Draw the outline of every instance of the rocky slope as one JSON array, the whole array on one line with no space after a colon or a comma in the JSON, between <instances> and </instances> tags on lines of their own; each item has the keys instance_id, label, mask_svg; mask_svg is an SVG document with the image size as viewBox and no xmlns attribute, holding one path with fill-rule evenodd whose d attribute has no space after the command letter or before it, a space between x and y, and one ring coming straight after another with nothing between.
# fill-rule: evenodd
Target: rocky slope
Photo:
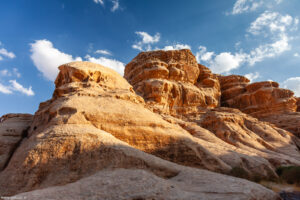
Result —
<instances>
[{"instance_id":1,"label":"rocky slope","mask_svg":"<svg viewBox=\"0 0 300 200\"><path fill-rule=\"evenodd\" d=\"M126 66L124 78L111 69L88 62L76 62L63 65L59 67L60 72L55 82L56 87L52 99L42 103L33 117L29 115L14 115L10 118L4 116L0 123L0 150L3 144L8 144L3 136L7 137L4 130L18 127L18 138L9 144L8 151L0 151L0 156L4 156L0 178L0 196L9 196L18 194L16 198L24 197L30 199L185 199L279 199L276 194L257 184L227 175L231 175L255 181L263 179L277 180L276 168L285 165L300 165L299 139L289 132L272 124L258 120L255 115L242 109L238 110L235 104L226 105L234 108L219 107L227 100L234 99L236 95L244 94L249 81L245 77L232 76L235 81L226 81L226 77L213 74L208 68L197 63L195 58L188 49L178 51L158 51L141 53ZM297 114L288 91L281 93L279 88L274 86L277 92L267 94L276 101L277 94L284 99L288 98L285 103L267 107L258 107L266 111L270 108L277 112L281 108ZM232 89L232 92L224 91L230 88L229 84L238 84L241 89Z\"/></svg>"}]
</instances>

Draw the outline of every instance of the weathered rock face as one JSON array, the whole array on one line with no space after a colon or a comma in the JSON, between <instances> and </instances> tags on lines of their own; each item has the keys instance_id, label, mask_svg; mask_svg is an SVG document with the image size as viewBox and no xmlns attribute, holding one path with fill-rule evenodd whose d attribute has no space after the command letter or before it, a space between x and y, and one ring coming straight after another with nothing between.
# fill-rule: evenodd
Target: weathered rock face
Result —
<instances>
[{"instance_id":1,"label":"weathered rock face","mask_svg":"<svg viewBox=\"0 0 300 200\"><path fill-rule=\"evenodd\" d=\"M187 113L197 112L199 108L213 108L219 105L220 89L216 75L212 74L209 69L202 65L197 64L196 59L190 50L180 50L175 51L164 51L142 52L126 66L124 76L133 87L137 94L141 95L145 100L147 104L151 106L156 112L167 113L174 115L189 114Z\"/></svg>"},{"instance_id":2,"label":"weathered rock face","mask_svg":"<svg viewBox=\"0 0 300 200\"><path fill-rule=\"evenodd\" d=\"M251 115L257 117L262 117L270 115L286 113L287 112L295 112L297 108L296 104L296 100L292 91L285 89L279 88L279 84L275 82L271 81L253 83L249 84L249 80L247 78L240 76L233 75L229 76L219 76L222 93L221 101L222 101L221 105L228 107L237 108L243 112Z\"/></svg>"},{"instance_id":3,"label":"weathered rock face","mask_svg":"<svg viewBox=\"0 0 300 200\"><path fill-rule=\"evenodd\" d=\"M300 113L296 113L297 109L297 98L294 97L294 93L290 90L279 88L279 84L275 82L271 81L252 83L250 84L248 79L242 76L232 75L228 76L219 76L222 94L221 99L221 105L226 107L237 108L243 112L251 115L263 121L269 122L275 125L280 128L284 129L290 132L299 137L300 135Z\"/></svg>"},{"instance_id":4,"label":"weathered rock face","mask_svg":"<svg viewBox=\"0 0 300 200\"><path fill-rule=\"evenodd\" d=\"M223 173L253 180L266 179L276 180L275 168L284 165L300 165L299 140L290 133L266 122L262 122L236 109L219 107L220 89L219 78L223 91L233 89L222 95L222 101L234 99L236 94L249 92L247 89L249 80L240 76L231 76L230 80L213 74L205 66L198 64L189 50L159 51L142 53L126 66L125 76L133 86L113 70L96 64L85 62L75 62L59 66L60 72L55 82L56 86L52 99L42 103L30 123L27 136L22 139L17 148L6 162L5 168L0 174L0 196L16 194L33 190L37 191L16 195L33 199L84 199L88 198L119 199L175 199L278 199L278 196L269 190L248 181L207 171L202 169ZM243 171L243 176L235 173L237 169ZM121 189L113 192L116 187ZM0 129L4 123L0 123Z\"/></svg>"},{"instance_id":5,"label":"weathered rock face","mask_svg":"<svg viewBox=\"0 0 300 200\"><path fill-rule=\"evenodd\" d=\"M296 98L297 102L297 112L300 112L300 97Z\"/></svg>"},{"instance_id":6,"label":"weathered rock face","mask_svg":"<svg viewBox=\"0 0 300 200\"><path fill-rule=\"evenodd\" d=\"M32 121L33 116L29 114L9 114L2 116L0 119L0 171L4 169L10 160L11 156L20 143L23 138L26 137L27 131Z\"/></svg>"}]
</instances>

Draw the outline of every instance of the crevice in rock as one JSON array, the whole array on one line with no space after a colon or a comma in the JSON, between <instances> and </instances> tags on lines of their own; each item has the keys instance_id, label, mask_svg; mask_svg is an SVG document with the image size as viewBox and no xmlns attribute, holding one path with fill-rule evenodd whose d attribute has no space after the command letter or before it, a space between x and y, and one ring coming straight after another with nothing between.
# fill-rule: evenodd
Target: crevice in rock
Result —
<instances>
[{"instance_id":1,"label":"crevice in rock","mask_svg":"<svg viewBox=\"0 0 300 200\"><path fill-rule=\"evenodd\" d=\"M14 146L11 151L8 158L5 163L3 167L0 171L0 172L4 170L5 170L14 154L21 144L23 140L23 139L28 137L28 133L30 126L27 127L27 128L22 131L21 138Z\"/></svg>"}]
</instances>

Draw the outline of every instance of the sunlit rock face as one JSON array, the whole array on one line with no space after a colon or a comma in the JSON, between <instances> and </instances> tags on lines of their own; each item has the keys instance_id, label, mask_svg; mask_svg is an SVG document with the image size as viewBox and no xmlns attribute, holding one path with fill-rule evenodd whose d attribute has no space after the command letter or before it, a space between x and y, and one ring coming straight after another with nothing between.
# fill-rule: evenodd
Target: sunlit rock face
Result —
<instances>
[{"instance_id":1,"label":"sunlit rock face","mask_svg":"<svg viewBox=\"0 0 300 200\"><path fill-rule=\"evenodd\" d=\"M204 66L197 63L195 56L191 52L190 50L176 50L174 51L164 51L142 52L136 57L126 66L124 76L133 87L137 94L143 97L147 103L156 111L167 113L172 115L193 113L202 108L213 108L219 105L220 91L219 82L216 75L212 74L210 70Z\"/></svg>"},{"instance_id":2,"label":"sunlit rock face","mask_svg":"<svg viewBox=\"0 0 300 200\"><path fill-rule=\"evenodd\" d=\"M221 96L221 105L226 107L237 108L243 112L251 115L263 121L269 122L275 125L280 128L284 129L290 132L299 137L300 137L300 115L297 104L299 100L295 97L293 92L287 89L279 88L279 84L275 82L271 81L259 82L253 83L249 83L248 79L242 76L232 75L228 76L219 76L219 80L220 82L222 95Z\"/></svg>"},{"instance_id":3,"label":"sunlit rock face","mask_svg":"<svg viewBox=\"0 0 300 200\"><path fill-rule=\"evenodd\" d=\"M228 107L237 108L243 112L258 117L289 112L295 112L297 108L296 104L296 100L292 91L285 89L279 88L279 84L275 82L271 81L259 82L253 83L249 83L248 79L242 76L231 75L229 76L219 76L219 78L222 90L222 101L221 105Z\"/></svg>"},{"instance_id":4,"label":"sunlit rock face","mask_svg":"<svg viewBox=\"0 0 300 200\"><path fill-rule=\"evenodd\" d=\"M86 199L90 198L103 199L172 199L248 199L279 199L275 193L257 184L227 175L232 175L251 180L276 180L278 177L275 171L277 167L285 165L300 165L299 140L291 133L267 122L263 122L240 109L220 107L223 102L236 97L226 90L235 87L232 91L235 95L247 92L249 80L241 76L232 76L228 79L214 74L206 67L197 63L195 58L189 50L177 50L175 51L157 51L141 53L126 66L124 78L109 68L89 62L76 62L65 64L59 67L60 71L55 82L56 87L51 99L41 104L34 116L28 116L27 122L20 126L20 131L25 130L7 159L0 174L0 196L11 195L24 196L28 199ZM0 125L0 131L16 125L4 117ZM259 90L264 87L276 89L276 85L262 86ZM280 95L287 99L293 99L288 95ZM289 109L293 106L286 106L290 113L296 113ZM236 174L237 170L243 172L243 176ZM3 140L0 136L0 148ZM267 88L268 95L272 95Z\"/></svg>"}]
</instances>

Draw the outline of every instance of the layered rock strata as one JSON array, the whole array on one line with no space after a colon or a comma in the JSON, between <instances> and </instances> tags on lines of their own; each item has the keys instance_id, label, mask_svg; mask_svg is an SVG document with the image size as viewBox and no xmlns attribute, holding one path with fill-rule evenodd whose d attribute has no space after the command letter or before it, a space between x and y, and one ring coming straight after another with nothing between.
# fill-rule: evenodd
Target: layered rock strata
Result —
<instances>
[{"instance_id":1,"label":"layered rock strata","mask_svg":"<svg viewBox=\"0 0 300 200\"><path fill-rule=\"evenodd\" d=\"M220 91L219 81L217 80L217 76L211 73L209 69L202 65L198 64L193 54L188 50L183 50L179 51L164 51L142 52L136 57L126 66L124 76L133 87L137 94L142 96L155 112L165 113L169 113L172 115L178 115L192 113L196 112L200 109L205 108L213 108L219 105Z\"/></svg>"},{"instance_id":2,"label":"layered rock strata","mask_svg":"<svg viewBox=\"0 0 300 200\"><path fill-rule=\"evenodd\" d=\"M280 128L284 129L290 132L299 137L300 137L300 114L297 110L297 99L292 91L286 89L280 88L278 83L271 81L259 82L253 83L249 83L249 81L246 77L235 75L228 76L219 76L219 79L222 93L221 98L221 105L226 107L237 108L243 112L251 115L263 121L269 122L275 125Z\"/></svg>"}]
</instances>

